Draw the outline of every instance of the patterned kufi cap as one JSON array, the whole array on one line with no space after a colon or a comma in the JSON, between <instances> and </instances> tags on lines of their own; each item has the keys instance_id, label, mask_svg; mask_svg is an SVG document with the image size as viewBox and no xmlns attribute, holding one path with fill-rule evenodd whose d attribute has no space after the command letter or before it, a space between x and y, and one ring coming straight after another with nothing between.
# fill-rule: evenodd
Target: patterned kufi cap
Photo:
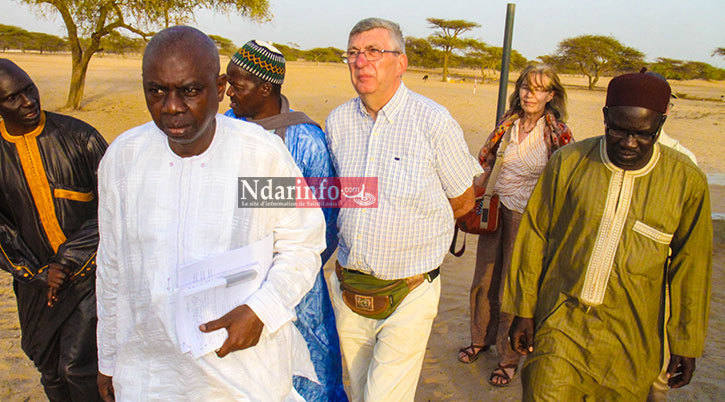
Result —
<instances>
[{"instance_id":1,"label":"patterned kufi cap","mask_svg":"<svg viewBox=\"0 0 725 402\"><path fill-rule=\"evenodd\" d=\"M283 83L285 74L285 59L281 52L271 44L263 41L251 40L242 46L232 57L232 61L240 67L251 74L268 82L281 85Z\"/></svg>"}]
</instances>

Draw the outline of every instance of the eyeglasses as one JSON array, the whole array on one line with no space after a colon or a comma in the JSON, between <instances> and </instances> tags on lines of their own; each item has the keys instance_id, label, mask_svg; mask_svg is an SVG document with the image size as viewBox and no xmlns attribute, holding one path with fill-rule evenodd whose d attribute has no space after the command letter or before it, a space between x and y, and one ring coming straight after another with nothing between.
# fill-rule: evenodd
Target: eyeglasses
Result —
<instances>
[{"instance_id":1,"label":"eyeglasses","mask_svg":"<svg viewBox=\"0 0 725 402\"><path fill-rule=\"evenodd\" d=\"M657 128L650 132L634 131L610 127L608 115L608 107L605 107L605 134L615 139L620 140L630 135L640 142L645 143L652 141L659 133L667 117L665 114L661 115Z\"/></svg>"},{"instance_id":2,"label":"eyeglasses","mask_svg":"<svg viewBox=\"0 0 725 402\"><path fill-rule=\"evenodd\" d=\"M375 61L381 59L385 53L397 54L401 54L401 51L393 50L387 50L372 48L368 48L363 50L350 50L345 53L343 53L342 58L345 63L354 63L361 54L364 54L366 61Z\"/></svg>"},{"instance_id":3,"label":"eyeglasses","mask_svg":"<svg viewBox=\"0 0 725 402\"><path fill-rule=\"evenodd\" d=\"M606 134L616 139L622 139L630 135L640 142L648 142L654 139L655 136L659 133L660 129L659 126L654 132L646 133L617 129L606 127Z\"/></svg>"},{"instance_id":4,"label":"eyeglasses","mask_svg":"<svg viewBox=\"0 0 725 402\"><path fill-rule=\"evenodd\" d=\"M661 120L656 129L650 132L641 132L625 130L617 128L606 127L606 134L616 139L622 139L630 135L634 137L637 141L642 142L647 142L651 141L656 137L664 123L666 116L662 116Z\"/></svg>"}]
</instances>

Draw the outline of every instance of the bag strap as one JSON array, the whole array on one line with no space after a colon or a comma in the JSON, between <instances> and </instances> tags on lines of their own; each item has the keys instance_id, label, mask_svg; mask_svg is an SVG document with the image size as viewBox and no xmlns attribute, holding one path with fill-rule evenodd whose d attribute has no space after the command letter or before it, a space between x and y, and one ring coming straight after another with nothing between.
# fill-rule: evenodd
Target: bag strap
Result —
<instances>
[{"instance_id":1,"label":"bag strap","mask_svg":"<svg viewBox=\"0 0 725 402\"><path fill-rule=\"evenodd\" d=\"M503 159L506 147L509 141L511 134L511 129L508 129L500 141L501 141L496 154L497 158L491 173L488 179L484 196L490 198L493 194L493 190L495 182L503 164ZM455 248L457 241L457 237L459 229L457 225L454 225L454 233L451 245L449 249L449 252L456 257L460 257L464 254L466 247L466 241L467 233L463 231L464 235L463 243L460 250L456 251Z\"/></svg>"},{"instance_id":2,"label":"bag strap","mask_svg":"<svg viewBox=\"0 0 725 402\"><path fill-rule=\"evenodd\" d=\"M486 185L486 189L484 195L490 198L493 194L494 189L496 180L499 173L502 167L505 150L509 141L511 134L511 129L509 129L502 138L496 154L496 160L493 168Z\"/></svg>"},{"instance_id":3,"label":"bag strap","mask_svg":"<svg viewBox=\"0 0 725 402\"><path fill-rule=\"evenodd\" d=\"M451 245L450 244L449 252L456 257L460 257L464 254L466 247L466 238L467 232L462 232L464 233L464 237L462 246L460 250L459 251L455 251L455 247L457 242L457 237L459 230L458 225L454 225L454 233Z\"/></svg>"}]
</instances>

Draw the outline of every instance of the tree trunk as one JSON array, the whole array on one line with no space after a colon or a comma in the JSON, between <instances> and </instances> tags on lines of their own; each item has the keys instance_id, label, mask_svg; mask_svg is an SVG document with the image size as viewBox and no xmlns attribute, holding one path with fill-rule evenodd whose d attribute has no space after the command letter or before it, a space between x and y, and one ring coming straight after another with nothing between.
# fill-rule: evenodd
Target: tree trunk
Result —
<instances>
[{"instance_id":1,"label":"tree trunk","mask_svg":"<svg viewBox=\"0 0 725 402\"><path fill-rule=\"evenodd\" d=\"M593 71L592 73L593 77L590 77L590 79L589 90L593 90L595 87L597 82L598 82L600 75L603 71L605 71L606 66L606 62L602 63L603 64L594 63L593 67Z\"/></svg>"},{"instance_id":2,"label":"tree trunk","mask_svg":"<svg viewBox=\"0 0 725 402\"><path fill-rule=\"evenodd\" d=\"M100 47L100 41L101 37L108 34L104 27L110 4L107 4L101 7L98 18L94 24L94 31L91 35L91 39L88 47L84 50L81 45L78 34L78 28L66 3L53 1L40 1L48 3L57 9L61 16L68 32L68 41L71 51L72 68L70 86L67 101L63 109L67 109L78 110L83 96L85 84L86 75L91 57Z\"/></svg>"},{"instance_id":3,"label":"tree trunk","mask_svg":"<svg viewBox=\"0 0 725 402\"><path fill-rule=\"evenodd\" d=\"M590 78L589 90L593 90L595 88L596 84L597 83L599 78L597 73L597 75L594 76L593 79Z\"/></svg>"},{"instance_id":4,"label":"tree trunk","mask_svg":"<svg viewBox=\"0 0 725 402\"><path fill-rule=\"evenodd\" d=\"M445 49L444 53L443 68L443 74L442 81L444 82L448 82L448 63L450 51Z\"/></svg>"},{"instance_id":5,"label":"tree trunk","mask_svg":"<svg viewBox=\"0 0 725 402\"><path fill-rule=\"evenodd\" d=\"M602 67L599 67L594 69L594 73L592 78L590 75L589 90L593 90L595 88L596 84L598 81L600 72L602 71Z\"/></svg>"},{"instance_id":6,"label":"tree trunk","mask_svg":"<svg viewBox=\"0 0 725 402\"><path fill-rule=\"evenodd\" d=\"M79 60L73 59L71 79L68 98L64 109L79 110L81 101L83 97L85 84L85 80L90 58L82 57Z\"/></svg>"},{"instance_id":7,"label":"tree trunk","mask_svg":"<svg viewBox=\"0 0 725 402\"><path fill-rule=\"evenodd\" d=\"M68 98L64 109L79 110L84 92L86 76L90 61L92 57L100 48L100 41L101 35L93 33L89 46L83 52L80 49L72 54L72 69L70 86Z\"/></svg>"}]
</instances>

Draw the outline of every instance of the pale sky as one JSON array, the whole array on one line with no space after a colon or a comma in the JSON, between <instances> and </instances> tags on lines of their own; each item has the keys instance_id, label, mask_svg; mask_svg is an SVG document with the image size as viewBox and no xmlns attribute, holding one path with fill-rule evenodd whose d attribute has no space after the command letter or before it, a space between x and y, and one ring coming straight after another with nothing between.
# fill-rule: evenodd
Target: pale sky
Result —
<instances>
[{"instance_id":1,"label":"pale sky","mask_svg":"<svg viewBox=\"0 0 725 402\"><path fill-rule=\"evenodd\" d=\"M725 58L709 56L716 47L725 47L725 0L521 0L516 2L513 47L529 59L553 52L562 39L583 34L611 35L624 44L644 52L648 61L652 61L658 57L700 61L725 68ZM225 36L240 45L253 38L281 43L295 42L303 49L331 46L344 49L349 31L359 19L374 16L390 19L399 23L405 36L426 37L432 33L425 18L463 19L479 23L481 27L469 32L467 36L498 46L502 45L507 1L491 0L368 0L364 1L320 0L270 0L273 17L270 22L258 24L238 16L215 15L207 11L198 11L196 26L207 33ZM66 31L59 16L51 19L40 18L33 12L33 8L23 5L17 0L0 0L0 23L21 26L27 30L66 36Z\"/></svg>"}]
</instances>

